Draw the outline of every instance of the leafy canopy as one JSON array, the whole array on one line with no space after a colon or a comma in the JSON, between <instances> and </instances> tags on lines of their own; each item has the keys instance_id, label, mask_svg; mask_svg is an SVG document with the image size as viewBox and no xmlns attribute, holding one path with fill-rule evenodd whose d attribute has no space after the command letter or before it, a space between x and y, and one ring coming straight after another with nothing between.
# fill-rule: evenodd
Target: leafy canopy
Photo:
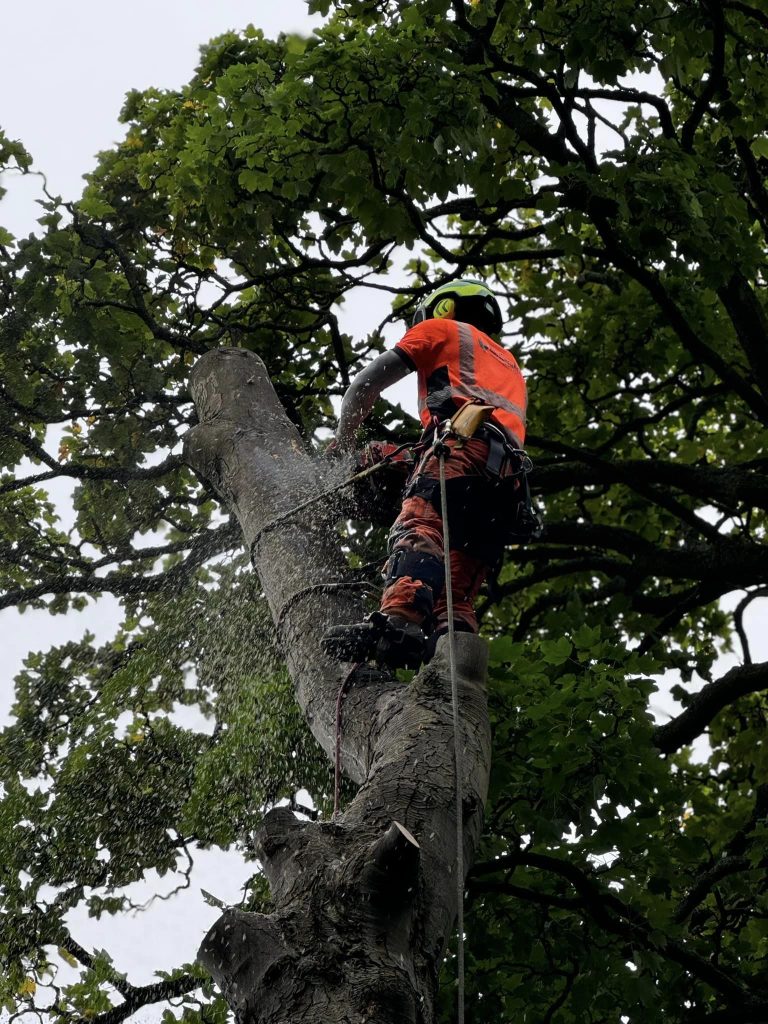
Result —
<instances>
[{"instance_id":1,"label":"leafy canopy","mask_svg":"<svg viewBox=\"0 0 768 1024\"><path fill-rule=\"evenodd\" d=\"M332 422L331 400L382 343L380 332L442 280L465 273L485 277L505 306L509 341L530 379L534 489L547 517L542 541L513 552L481 610L492 649L494 772L485 847L469 881L469 1007L478 1020L753 1022L766 1014L766 665L752 665L742 615L766 590L768 327L764 294L768 211L768 20L760 4L639 0L315 1L328 20L312 37L267 39L253 27L212 40L185 89L129 94L122 112L124 140L100 158L79 201L45 198L39 233L18 241L0 229L0 524L2 607L88 614L101 594L117 597L125 613L118 635L98 647L90 635L31 655L18 678L13 722L0 737L0 867L3 901L1 997L7 1008L39 1006L47 1020L119 1020L146 1003L183 996L186 1021L221 1021L225 1011L193 969L181 967L149 992L117 974L107 952L88 952L67 929L67 910L84 902L95 916L128 910L125 887L151 870L182 876L194 847L241 845L266 805L305 789L326 809L331 774L299 719L233 524L180 459L180 440L194 419L185 382L196 355L221 344L258 351L307 442ZM361 339L345 330L344 297L391 295L392 310ZM657 677L676 670L682 711L660 728L648 716ZM382 536L359 524L347 537L352 567L379 555ZM0 135L0 167L27 173L31 162L20 144ZM371 429L401 437L416 427L383 403ZM738 639L742 666L714 679L716 655ZM687 744L706 731L711 749L695 761ZM256 879L245 904L257 908L266 896ZM68 484L72 521L58 517Z\"/></svg>"}]
</instances>

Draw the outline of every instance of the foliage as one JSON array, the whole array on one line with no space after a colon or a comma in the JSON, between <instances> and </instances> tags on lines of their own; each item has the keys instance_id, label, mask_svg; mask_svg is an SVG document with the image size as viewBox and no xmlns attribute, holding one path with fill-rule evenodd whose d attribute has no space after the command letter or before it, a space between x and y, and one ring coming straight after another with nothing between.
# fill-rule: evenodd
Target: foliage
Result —
<instances>
[{"instance_id":1,"label":"foliage","mask_svg":"<svg viewBox=\"0 0 768 1024\"><path fill-rule=\"evenodd\" d=\"M768 359L765 284L768 144L768 19L760 6L737 2L442 0L315 0L328 21L312 38L266 39L252 27L208 43L193 80L179 92L132 93L123 107L124 140L101 157L79 202L46 199L39 235L16 241L0 230L0 497L2 608L90 609L98 595L115 595L126 610L120 634L98 649L90 636L30 657L18 680L14 722L0 740L3 1002L48 1005L46 969L58 947L81 966L81 980L61 985L47 1018L113 1020L109 1006L134 1007L189 992L188 1020L219 1020L223 1012L185 971L147 992L114 975L107 956L82 950L66 930L65 913L84 899L93 914L122 912L125 886L148 871L183 872L190 846L240 844L264 805L306 788L322 803L329 777L290 700L254 581L243 571L236 532L179 458L180 439L193 420L185 379L196 355L218 344L251 347L267 362L282 401L308 441L333 418L330 400L381 343L380 326L362 341L343 333L343 299L364 289L391 292L395 320L440 280L468 272L488 278L509 313L509 339L531 380L530 448L548 528L541 543L513 552L483 609L483 629L493 641L494 773L485 850L468 883L471 1020L750 1022L766 1017L766 822L765 667L752 665L740 618L749 602L766 593ZM687 740L648 719L653 679L678 671ZM721 681L713 677L715 657L739 636L744 667ZM2 167L30 170L23 148L0 135ZM71 482L73 527L60 523L51 495ZM712 749L695 761L684 743L706 732ZM377 426L399 433L401 414L384 408ZM349 543L365 562L371 537Z\"/></svg>"}]
</instances>

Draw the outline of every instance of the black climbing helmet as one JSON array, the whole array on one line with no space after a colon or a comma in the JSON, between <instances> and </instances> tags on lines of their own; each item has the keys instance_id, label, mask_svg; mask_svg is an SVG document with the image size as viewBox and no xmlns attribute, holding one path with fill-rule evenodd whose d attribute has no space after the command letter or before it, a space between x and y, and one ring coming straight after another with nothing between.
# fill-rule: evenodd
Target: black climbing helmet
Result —
<instances>
[{"instance_id":1,"label":"black climbing helmet","mask_svg":"<svg viewBox=\"0 0 768 1024\"><path fill-rule=\"evenodd\" d=\"M415 312L411 326L431 318L442 318L451 319L471 324L488 335L499 335L502 328L502 318L500 306L492 292L482 281L474 279L458 279L441 286L424 299Z\"/></svg>"}]
</instances>

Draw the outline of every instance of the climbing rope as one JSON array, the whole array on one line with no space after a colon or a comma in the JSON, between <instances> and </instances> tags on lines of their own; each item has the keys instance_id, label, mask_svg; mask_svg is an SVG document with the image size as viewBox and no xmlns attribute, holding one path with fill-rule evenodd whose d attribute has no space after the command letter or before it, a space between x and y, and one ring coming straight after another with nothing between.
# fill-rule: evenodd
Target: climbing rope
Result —
<instances>
[{"instance_id":1,"label":"climbing rope","mask_svg":"<svg viewBox=\"0 0 768 1024\"><path fill-rule=\"evenodd\" d=\"M445 469L445 458L450 451L443 439L435 441L434 451L438 458L443 537L446 610L448 620L449 666L451 688L455 775L456 849L457 940L457 1024L464 1024L464 976L465 972L464 943L464 866L463 833L462 754L459 708L458 677L456 663L449 529ZM337 696L336 713L334 783L334 804L333 817L337 818L339 810L341 767L342 703L348 687L354 675L363 663L359 662L354 665L342 682Z\"/></svg>"},{"instance_id":2,"label":"climbing rope","mask_svg":"<svg viewBox=\"0 0 768 1024\"><path fill-rule=\"evenodd\" d=\"M304 587L297 591L288 598L274 617L276 634L281 638L286 617L296 604L306 596L324 593L331 593L346 590L364 590L375 596L381 589L372 585L369 581L363 580L342 581L325 582ZM359 568L358 573L363 571Z\"/></svg>"},{"instance_id":3,"label":"climbing rope","mask_svg":"<svg viewBox=\"0 0 768 1024\"><path fill-rule=\"evenodd\" d=\"M444 443L434 446L438 457L441 505L443 525L443 536L446 606L448 621L449 661L452 701L455 777L455 799L457 830L456 839L456 884L457 906L457 976L458 984L457 1007L457 1024L464 1024L464 865L463 832L462 765L461 732L460 734L458 680L456 664L449 530L445 470L445 457L449 450Z\"/></svg>"}]
</instances>

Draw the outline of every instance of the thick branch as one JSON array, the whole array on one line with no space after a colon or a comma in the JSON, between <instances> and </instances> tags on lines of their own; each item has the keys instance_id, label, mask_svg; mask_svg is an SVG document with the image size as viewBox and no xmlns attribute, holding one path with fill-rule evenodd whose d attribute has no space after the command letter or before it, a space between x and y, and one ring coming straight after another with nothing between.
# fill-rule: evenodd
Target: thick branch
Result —
<instances>
[{"instance_id":1,"label":"thick branch","mask_svg":"<svg viewBox=\"0 0 768 1024\"><path fill-rule=\"evenodd\" d=\"M690 543L680 548L660 548L629 530L619 527L570 521L550 524L546 529L545 539L550 543L561 544L567 547L579 546L606 548L643 561L635 568L644 575L654 575L677 581L688 580L710 583L714 576L726 587L733 589L764 583L768 578L768 557L760 546L739 535L724 536L716 544Z\"/></svg>"},{"instance_id":2,"label":"thick branch","mask_svg":"<svg viewBox=\"0 0 768 1024\"><path fill-rule=\"evenodd\" d=\"M674 922L679 923L684 922L698 905L703 901L717 882L730 875L749 870L754 866L747 857L724 857L700 877L687 895L680 903L674 915Z\"/></svg>"},{"instance_id":3,"label":"thick branch","mask_svg":"<svg viewBox=\"0 0 768 1024\"><path fill-rule=\"evenodd\" d=\"M616 934L660 952L709 985L727 999L740 1003L749 1003L748 992L740 984L718 967L677 941L661 934L636 910L623 902L614 894L603 888L584 870L572 861L527 851L522 851L476 867L477 874L491 873L521 866L526 866L557 874L567 881L581 897L581 905L599 925Z\"/></svg>"},{"instance_id":4,"label":"thick branch","mask_svg":"<svg viewBox=\"0 0 768 1024\"><path fill-rule=\"evenodd\" d=\"M762 394L768 398L768 319L762 305L750 284L740 271L736 271L718 293L733 324L741 346L749 361Z\"/></svg>"},{"instance_id":5,"label":"thick branch","mask_svg":"<svg viewBox=\"0 0 768 1024\"><path fill-rule=\"evenodd\" d=\"M631 488L634 480L642 485L655 484L667 488L671 487L709 502L726 505L736 511L738 506L768 508L768 476L764 462L733 463L724 468L706 465L693 465L660 459L626 460L603 457L583 448L534 434L527 437L528 446L565 456L569 460L536 466L535 485L547 493L553 493L579 485L620 482Z\"/></svg>"},{"instance_id":6,"label":"thick branch","mask_svg":"<svg viewBox=\"0 0 768 1024\"><path fill-rule=\"evenodd\" d=\"M113 571L102 577L89 572L79 575L64 575L59 572L45 578L39 583L29 586L17 588L0 595L0 610L38 600L43 597L70 594L110 594L120 597L136 597L149 593L173 593L185 585L193 573L211 557L233 546L236 538L236 532L231 523L214 530L203 533L185 546L189 553L183 560L166 571L152 575L121 571ZM158 556L152 549L146 549L146 554L132 550L125 558L140 562L145 558L156 560ZM91 570L106 562L91 563ZM120 560L115 558L108 561Z\"/></svg>"},{"instance_id":7,"label":"thick branch","mask_svg":"<svg viewBox=\"0 0 768 1024\"><path fill-rule=\"evenodd\" d=\"M713 43L709 74L702 90L695 102L694 106L681 131L681 144L683 149L688 152L692 151L695 133L708 109L711 101L723 83L725 59L725 22L721 0L714 0L707 5L712 17L712 25Z\"/></svg>"},{"instance_id":8,"label":"thick branch","mask_svg":"<svg viewBox=\"0 0 768 1024\"><path fill-rule=\"evenodd\" d=\"M179 978L160 982L140 987L130 987L125 994L125 1001L109 1010L98 1014L90 1019L90 1024L119 1024L144 1007L152 1005L185 995L200 987L200 979L189 975L185 975Z\"/></svg>"},{"instance_id":9,"label":"thick branch","mask_svg":"<svg viewBox=\"0 0 768 1024\"><path fill-rule=\"evenodd\" d=\"M581 88L575 89L573 95L578 98L607 100L626 104L630 103L639 105L646 104L653 106L657 111L664 136L670 139L674 139L676 135L674 126L669 108L661 96L641 90L617 87L618 88Z\"/></svg>"},{"instance_id":10,"label":"thick branch","mask_svg":"<svg viewBox=\"0 0 768 1024\"><path fill-rule=\"evenodd\" d=\"M747 1006L730 1006L725 1009L703 1014L696 1013L685 1018L687 1024L764 1024L768 1019L768 1002L757 1002Z\"/></svg>"},{"instance_id":11,"label":"thick branch","mask_svg":"<svg viewBox=\"0 0 768 1024\"><path fill-rule=\"evenodd\" d=\"M691 742L704 731L719 712L743 696L768 689L768 661L756 664L734 667L719 679L705 685L701 691L693 696L685 710L674 719L655 730L654 737L655 746L663 753L668 754Z\"/></svg>"}]
</instances>

